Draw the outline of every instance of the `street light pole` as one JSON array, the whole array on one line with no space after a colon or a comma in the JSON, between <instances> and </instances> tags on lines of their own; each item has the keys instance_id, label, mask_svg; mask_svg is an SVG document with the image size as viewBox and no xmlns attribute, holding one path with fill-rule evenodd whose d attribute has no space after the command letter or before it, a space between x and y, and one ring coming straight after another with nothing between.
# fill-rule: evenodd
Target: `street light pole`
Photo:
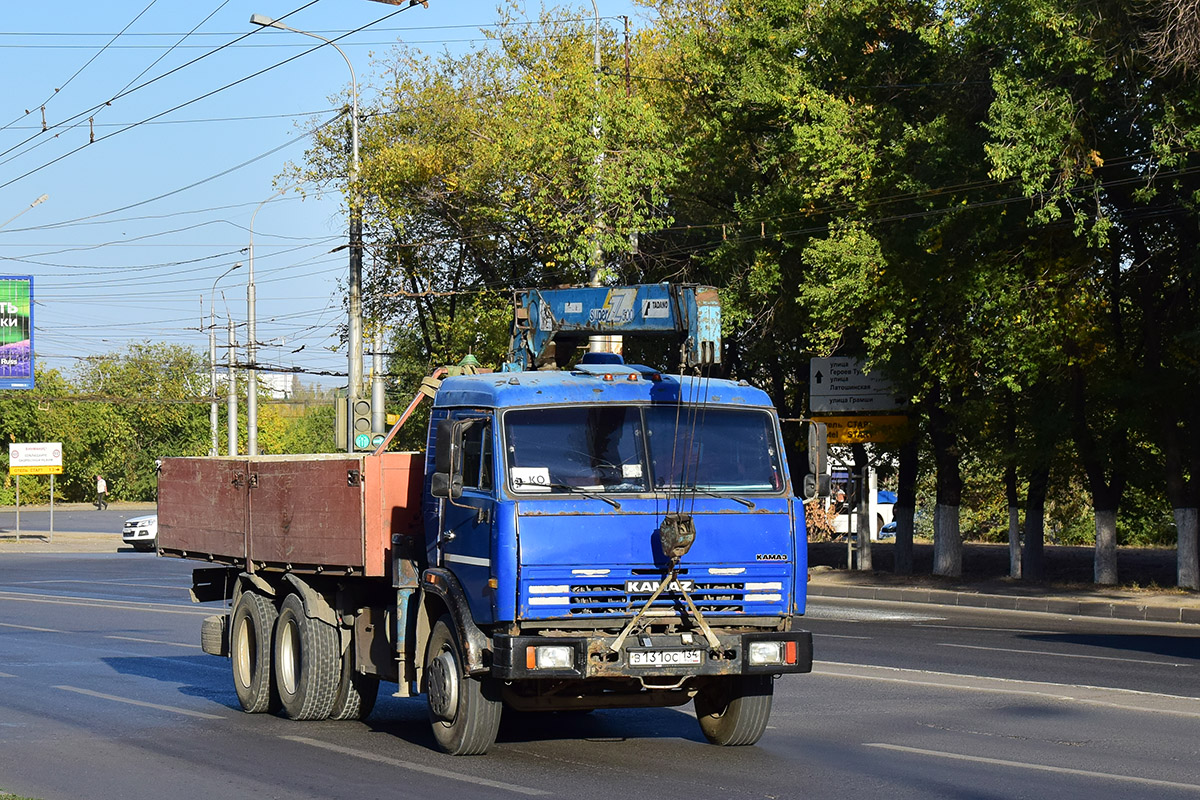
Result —
<instances>
[{"instance_id":1,"label":"street light pole","mask_svg":"<svg viewBox=\"0 0 1200 800\"><path fill-rule=\"evenodd\" d=\"M352 99L352 165L350 177L349 207L350 205L348 308L348 370L347 445L348 452L354 453L353 408L362 391L363 363L363 331L361 297L363 245L359 173L358 87L352 63L346 54L335 42L321 35L293 28L261 14L251 14L250 24L285 30L318 39L332 46L343 58L350 72Z\"/></svg>"},{"instance_id":2,"label":"street light pole","mask_svg":"<svg viewBox=\"0 0 1200 800\"><path fill-rule=\"evenodd\" d=\"M0 228L3 228L26 212L49 199L47 194L43 194L32 202L31 204L10 218L0 225Z\"/></svg>"},{"instance_id":3,"label":"street light pole","mask_svg":"<svg viewBox=\"0 0 1200 800\"><path fill-rule=\"evenodd\" d=\"M209 456L219 456L218 429L218 408L216 382L215 305L215 290L217 282L227 275L241 267L243 263L237 262L214 280L210 296L209 352L210 358L210 427L211 439Z\"/></svg>"}]
</instances>

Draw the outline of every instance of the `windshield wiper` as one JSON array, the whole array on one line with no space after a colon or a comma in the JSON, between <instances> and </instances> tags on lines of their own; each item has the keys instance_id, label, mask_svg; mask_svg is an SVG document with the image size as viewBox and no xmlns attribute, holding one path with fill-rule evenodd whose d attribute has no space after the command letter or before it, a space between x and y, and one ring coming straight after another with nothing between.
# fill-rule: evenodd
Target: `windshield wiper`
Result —
<instances>
[{"instance_id":1,"label":"windshield wiper","mask_svg":"<svg viewBox=\"0 0 1200 800\"><path fill-rule=\"evenodd\" d=\"M621 510L621 505L615 500L602 494L571 485L551 483L547 484L550 488L563 489L572 493L576 493L584 495L590 498L601 500L609 504L617 510Z\"/></svg>"},{"instance_id":2,"label":"windshield wiper","mask_svg":"<svg viewBox=\"0 0 1200 800\"><path fill-rule=\"evenodd\" d=\"M730 494L722 494L708 490L700 489L696 487L687 487L684 491L707 496L719 499L730 499L751 509L755 509L755 504L750 500ZM666 491L672 493L677 490L677 487L672 487Z\"/></svg>"}]
</instances>

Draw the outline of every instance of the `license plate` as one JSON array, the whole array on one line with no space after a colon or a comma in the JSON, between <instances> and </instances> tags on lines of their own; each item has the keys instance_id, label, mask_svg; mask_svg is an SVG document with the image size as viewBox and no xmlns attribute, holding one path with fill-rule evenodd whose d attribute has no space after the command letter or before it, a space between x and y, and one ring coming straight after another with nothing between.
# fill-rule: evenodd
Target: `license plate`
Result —
<instances>
[{"instance_id":1,"label":"license plate","mask_svg":"<svg viewBox=\"0 0 1200 800\"><path fill-rule=\"evenodd\" d=\"M651 667L685 665L701 665L701 649L692 650L632 650L628 652L630 666Z\"/></svg>"}]
</instances>

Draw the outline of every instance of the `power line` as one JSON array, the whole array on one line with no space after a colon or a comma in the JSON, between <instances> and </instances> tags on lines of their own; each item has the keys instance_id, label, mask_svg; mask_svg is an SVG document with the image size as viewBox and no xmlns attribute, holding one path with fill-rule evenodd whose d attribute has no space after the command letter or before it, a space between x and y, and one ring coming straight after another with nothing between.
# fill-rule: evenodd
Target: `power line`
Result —
<instances>
[{"instance_id":1,"label":"power line","mask_svg":"<svg viewBox=\"0 0 1200 800\"><path fill-rule=\"evenodd\" d=\"M97 104L79 113L43 130L42 132L47 132L77 120L81 119L106 106L110 106L115 101L149 86L160 80L186 68L224 49L229 46L238 42L257 32L253 30L243 34L233 41L219 47L154 78L135 87L127 89L103 102ZM315 4L319 0L311 0L307 4L284 15L279 19L285 19ZM0 157L6 155L14 149L22 146L36 137L42 135L40 133L28 138L23 142L8 149L0 153ZM142 124L147 121L135 124Z\"/></svg>"},{"instance_id":2,"label":"power line","mask_svg":"<svg viewBox=\"0 0 1200 800\"><path fill-rule=\"evenodd\" d=\"M73 74L63 83L54 89L48 97L33 107L44 109L45 105L53 99L61 90L67 86L90 65L155 4L158 0L152 0L149 4L130 21L120 32L116 34ZM32 111L26 110L24 115L19 116L12 122L0 128L1 131L28 115Z\"/></svg>"}]
</instances>

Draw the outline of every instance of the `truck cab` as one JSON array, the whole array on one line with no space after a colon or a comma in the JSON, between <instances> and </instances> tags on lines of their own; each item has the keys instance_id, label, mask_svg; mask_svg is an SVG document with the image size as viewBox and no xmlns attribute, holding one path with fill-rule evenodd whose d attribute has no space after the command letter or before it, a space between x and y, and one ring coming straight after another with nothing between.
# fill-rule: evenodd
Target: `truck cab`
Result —
<instances>
[{"instance_id":1,"label":"truck cab","mask_svg":"<svg viewBox=\"0 0 1200 800\"><path fill-rule=\"evenodd\" d=\"M777 417L765 393L744 383L666 374L606 356L563 370L447 377L436 395L427 450L425 525L427 592L446 594L449 616L456 603L469 609L456 636L481 641L481 658L465 670L475 681L445 688L455 698L473 689L520 710L583 710L606 707L679 705L694 699L704 732L716 744L745 744L758 739L767 724L773 675L811 670L811 636L794 625L804 609L807 574L802 503L792 490ZM431 706L447 708L442 721L452 728L457 710L431 696ZM685 548L664 536L686 528Z\"/></svg>"}]
</instances>

